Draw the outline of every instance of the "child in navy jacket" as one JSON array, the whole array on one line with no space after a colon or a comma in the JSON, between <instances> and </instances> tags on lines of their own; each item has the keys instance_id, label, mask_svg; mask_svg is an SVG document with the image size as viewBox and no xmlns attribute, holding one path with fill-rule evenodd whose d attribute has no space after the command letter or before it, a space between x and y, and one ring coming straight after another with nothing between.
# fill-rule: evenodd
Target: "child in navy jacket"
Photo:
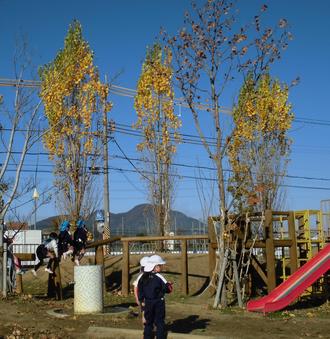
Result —
<instances>
[{"instance_id":1,"label":"child in navy jacket","mask_svg":"<svg viewBox=\"0 0 330 339\"><path fill-rule=\"evenodd\" d=\"M156 334L157 339L161 339L166 338L165 323L165 294L172 292L172 284L166 281L166 280L160 273L165 262L159 255L152 255L149 259L144 268L144 273L138 283L138 295L140 304L144 306L144 316L145 320L144 331L144 339L148 339L153 337L153 327L155 324L157 329Z\"/></svg>"},{"instance_id":2,"label":"child in navy jacket","mask_svg":"<svg viewBox=\"0 0 330 339\"><path fill-rule=\"evenodd\" d=\"M74 245L72 237L70 231L70 225L69 221L63 221L63 222L60 227L60 231L58 239L58 240L59 259L62 255L64 260L67 256L73 253L73 245Z\"/></svg>"},{"instance_id":3,"label":"child in navy jacket","mask_svg":"<svg viewBox=\"0 0 330 339\"><path fill-rule=\"evenodd\" d=\"M83 257L85 253L85 248L87 240L88 232L88 231L85 224L83 220L78 220L77 224L77 228L75 232L74 231L74 235L73 239L74 243L73 260L78 267L80 263L80 261Z\"/></svg>"}]
</instances>

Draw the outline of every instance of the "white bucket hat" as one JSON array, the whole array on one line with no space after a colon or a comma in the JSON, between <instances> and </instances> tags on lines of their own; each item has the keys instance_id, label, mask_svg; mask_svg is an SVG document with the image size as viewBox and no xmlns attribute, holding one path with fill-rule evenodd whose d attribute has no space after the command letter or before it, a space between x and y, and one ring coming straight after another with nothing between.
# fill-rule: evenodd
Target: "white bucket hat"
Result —
<instances>
[{"instance_id":1,"label":"white bucket hat","mask_svg":"<svg viewBox=\"0 0 330 339\"><path fill-rule=\"evenodd\" d=\"M153 255L151 256L150 256L145 266L144 267L144 272L151 272L154 268L154 267L158 265L163 265L167 263L158 255Z\"/></svg>"},{"instance_id":2,"label":"white bucket hat","mask_svg":"<svg viewBox=\"0 0 330 339\"><path fill-rule=\"evenodd\" d=\"M150 258L149 256L145 256L141 258L140 261L140 266L145 267L148 262Z\"/></svg>"}]
</instances>

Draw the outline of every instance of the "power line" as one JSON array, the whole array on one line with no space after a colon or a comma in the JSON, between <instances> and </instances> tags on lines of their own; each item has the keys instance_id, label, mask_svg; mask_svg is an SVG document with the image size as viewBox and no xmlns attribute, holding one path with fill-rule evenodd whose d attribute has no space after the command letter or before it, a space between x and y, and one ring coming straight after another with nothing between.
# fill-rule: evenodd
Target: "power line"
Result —
<instances>
[{"instance_id":1,"label":"power line","mask_svg":"<svg viewBox=\"0 0 330 339\"><path fill-rule=\"evenodd\" d=\"M148 174L155 175L155 173L154 172L146 171L142 171L138 169L137 168L133 170L110 166L107 170L111 170L119 172L131 172L145 176ZM183 175L179 174L172 174L174 173L168 175L175 177L176 177L180 179L186 179L199 180L217 182L217 179L213 178L208 178L196 176ZM310 186L295 185L279 184L280 187L297 188L319 190L323 190L330 191L330 187ZM53 173L52 171L48 170L39 170L40 173ZM30 170L22 169L22 172L30 173L34 173L34 170ZM320 180L330 181L330 179L321 178ZM9 172L15 172L15 170L8 169ZM88 173L95 174L92 170ZM319 179L316 178L312 180L319 180ZM297 176L297 178L301 178L299 177Z\"/></svg>"},{"instance_id":2,"label":"power line","mask_svg":"<svg viewBox=\"0 0 330 339\"><path fill-rule=\"evenodd\" d=\"M10 211L14 210L34 201L34 198L32 198L28 200L21 204L9 209ZM40 195L44 195L55 188L56 188L55 186L51 186L51 187L40 193Z\"/></svg>"},{"instance_id":3,"label":"power line","mask_svg":"<svg viewBox=\"0 0 330 339\"><path fill-rule=\"evenodd\" d=\"M37 88L41 86L41 81L35 80L29 80L21 79L18 81L15 79L0 78L0 86L15 87L20 87ZM136 96L137 92L136 90L116 85L111 85L109 89L111 93L122 96L133 98ZM183 98L174 98L173 102L177 105L183 107L190 108ZM194 104L194 108L201 110L210 110L212 109L210 105L201 103ZM231 114L230 108L220 107L220 112L227 114Z\"/></svg>"},{"instance_id":4,"label":"power line","mask_svg":"<svg viewBox=\"0 0 330 339\"><path fill-rule=\"evenodd\" d=\"M113 139L113 140L118 148L119 148L120 151L123 155L126 160L129 161L129 162L136 171L147 180L151 182L152 182L154 181L150 179L150 178L146 176L141 172L139 170L131 160L127 157L125 153L116 140L117 139Z\"/></svg>"},{"instance_id":5,"label":"power line","mask_svg":"<svg viewBox=\"0 0 330 339\"><path fill-rule=\"evenodd\" d=\"M32 87L36 88L41 86L41 81L33 80L29 80L23 79L19 80L6 78L0 78L0 86L13 87ZM110 85L110 92L117 95L129 97L134 98L137 92L136 90L121 86L115 85ZM330 126L330 120L315 119L307 118L295 117L292 122L325 126ZM189 105L185 102L184 98L174 98L174 104L184 107L189 108ZM195 108L202 110L212 109L211 105L200 103L199 104L195 104ZM232 113L232 108L220 107L220 112L225 113L231 115Z\"/></svg>"},{"instance_id":6,"label":"power line","mask_svg":"<svg viewBox=\"0 0 330 339\"><path fill-rule=\"evenodd\" d=\"M142 128L136 129L132 128L131 125L115 122L116 127L115 128L115 132L122 134L127 135L138 137L143 137ZM177 134L181 137L179 144L187 144L205 146L198 135L183 133L178 132ZM217 146L215 137L206 136L204 137L207 142L209 146ZM12 130L9 128L5 128L1 127L0 131L10 132ZM294 148L305 147L314 147L312 146L307 146L293 145ZM16 129L17 132L27 132L27 129ZM170 140L175 141L173 132L169 134L171 135ZM37 130L30 130L33 132L45 132L42 130L35 129ZM91 131L90 133L97 137L97 132ZM220 141L224 142L224 138ZM330 120L329 123L330 125ZM330 148L325 148L328 149Z\"/></svg>"},{"instance_id":7,"label":"power line","mask_svg":"<svg viewBox=\"0 0 330 339\"><path fill-rule=\"evenodd\" d=\"M279 186L291 188L301 188L306 189L323 190L330 191L330 187L309 186L293 185L279 184ZM182 175L174 174L170 174L170 176L174 176L180 178L192 179L197 180L212 181L217 182L217 179L213 178L209 178L193 176ZM110 167L109 169L116 171L132 172L137 173L135 170L126 169L115 167ZM148 174L154 174L156 173L145 171L142 172Z\"/></svg>"},{"instance_id":8,"label":"power line","mask_svg":"<svg viewBox=\"0 0 330 339\"><path fill-rule=\"evenodd\" d=\"M132 157L128 157L118 143L114 140L115 141L117 146L123 155L124 156L116 155L117 154L110 155L111 158L116 159L121 159L129 161L133 168L135 168L138 173L140 171L135 165L132 161L145 162L143 163L152 162L152 160L148 160L137 158ZM294 175L290 175L286 174L288 175L277 175L279 176L292 179L314 180L321 181L330 181L330 178L319 177L303 176ZM218 170L215 167L205 166L186 164L175 162L171 164L174 166L188 168L201 169L214 171ZM27 155L38 155L38 153L32 152L28 152ZM43 167L48 166L54 166L52 165L39 164L39 166ZM230 169L224 169L224 172L234 172ZM49 153L45 152L43 152L39 154L45 155L49 156ZM18 152L12 152L10 153L17 154L21 154L21 152L16 151ZM7 152L0 152L0 154L5 153ZM32 164L30 165L27 166L36 166Z\"/></svg>"}]
</instances>

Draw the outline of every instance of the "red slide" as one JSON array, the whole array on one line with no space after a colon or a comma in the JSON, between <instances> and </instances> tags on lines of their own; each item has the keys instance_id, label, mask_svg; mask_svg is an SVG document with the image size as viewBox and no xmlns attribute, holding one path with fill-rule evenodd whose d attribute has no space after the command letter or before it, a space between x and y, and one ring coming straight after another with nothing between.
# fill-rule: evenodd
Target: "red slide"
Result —
<instances>
[{"instance_id":1,"label":"red slide","mask_svg":"<svg viewBox=\"0 0 330 339\"><path fill-rule=\"evenodd\" d=\"M247 311L263 312L266 313L281 310L292 302L300 295L311 285L330 269L330 244L328 244L320 251L314 257L301 267L286 280L278 286L268 295L257 300L252 300L247 303Z\"/></svg>"}]
</instances>

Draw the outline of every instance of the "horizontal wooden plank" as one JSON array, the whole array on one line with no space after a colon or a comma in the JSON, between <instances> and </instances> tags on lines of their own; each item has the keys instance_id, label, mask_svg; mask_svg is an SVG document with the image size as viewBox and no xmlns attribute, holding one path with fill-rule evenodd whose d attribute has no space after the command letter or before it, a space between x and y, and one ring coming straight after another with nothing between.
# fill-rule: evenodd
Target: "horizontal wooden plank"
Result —
<instances>
[{"instance_id":1,"label":"horizontal wooden plank","mask_svg":"<svg viewBox=\"0 0 330 339\"><path fill-rule=\"evenodd\" d=\"M113 238L101 240L96 241L87 243L86 248L92 248L104 245L111 244L113 242L122 240L121 239L121 237L113 237Z\"/></svg>"},{"instance_id":2,"label":"horizontal wooden plank","mask_svg":"<svg viewBox=\"0 0 330 339\"><path fill-rule=\"evenodd\" d=\"M292 240L290 239L285 239L281 240L277 239L274 239L274 247L291 247L292 245ZM263 240L257 240L253 245L253 241L252 240L248 240L250 241L247 241L246 246L248 248L252 246L255 248L265 248L266 246L266 242Z\"/></svg>"},{"instance_id":3,"label":"horizontal wooden plank","mask_svg":"<svg viewBox=\"0 0 330 339\"><path fill-rule=\"evenodd\" d=\"M35 253L15 253L14 255L22 261L34 261L35 259Z\"/></svg>"},{"instance_id":4,"label":"horizontal wooden plank","mask_svg":"<svg viewBox=\"0 0 330 339\"><path fill-rule=\"evenodd\" d=\"M149 241L154 241L173 240L193 240L204 239L208 239L208 235L206 234L200 234L202 235L180 236L181 235L175 236L155 236L131 237L123 237L122 236L121 241L133 242L144 241L144 242Z\"/></svg>"}]
</instances>

